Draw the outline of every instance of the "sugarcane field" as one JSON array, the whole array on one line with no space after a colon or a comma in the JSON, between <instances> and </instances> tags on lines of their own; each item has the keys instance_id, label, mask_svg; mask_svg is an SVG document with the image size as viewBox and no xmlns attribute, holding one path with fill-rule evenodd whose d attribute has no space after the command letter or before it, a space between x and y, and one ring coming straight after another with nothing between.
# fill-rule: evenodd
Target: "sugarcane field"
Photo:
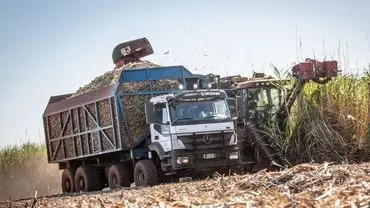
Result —
<instances>
[{"instance_id":1,"label":"sugarcane field","mask_svg":"<svg viewBox=\"0 0 370 208\"><path fill-rule=\"evenodd\" d=\"M230 208L269 207L370 207L370 29L366 26L370 19L367 9L370 3L365 1L339 2L311 0L279 3L274 1L252 2L182 1L140 2L118 1L96 2L0 2L0 38L3 42L0 52L0 119L0 208L109 207L116 208L169 207Z\"/></svg>"}]
</instances>

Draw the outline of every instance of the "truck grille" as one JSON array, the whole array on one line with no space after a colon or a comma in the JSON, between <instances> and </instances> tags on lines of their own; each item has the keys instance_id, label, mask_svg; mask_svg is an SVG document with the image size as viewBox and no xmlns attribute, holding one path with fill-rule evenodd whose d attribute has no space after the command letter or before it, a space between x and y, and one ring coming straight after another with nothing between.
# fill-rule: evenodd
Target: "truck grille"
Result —
<instances>
[{"instance_id":1,"label":"truck grille","mask_svg":"<svg viewBox=\"0 0 370 208\"><path fill-rule=\"evenodd\" d=\"M176 137L181 140L186 148L187 149L199 149L197 150L206 149L214 149L223 148L223 147L228 145L230 141L232 134L233 133L225 132L224 133L220 133L200 134L191 135L181 136Z\"/></svg>"}]
</instances>

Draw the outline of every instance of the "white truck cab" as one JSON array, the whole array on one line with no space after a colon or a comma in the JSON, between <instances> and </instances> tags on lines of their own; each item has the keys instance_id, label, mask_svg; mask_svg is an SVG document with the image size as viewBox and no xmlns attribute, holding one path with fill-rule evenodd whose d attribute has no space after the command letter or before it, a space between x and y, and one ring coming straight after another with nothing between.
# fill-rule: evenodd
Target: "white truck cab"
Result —
<instances>
[{"instance_id":1,"label":"white truck cab","mask_svg":"<svg viewBox=\"0 0 370 208\"><path fill-rule=\"evenodd\" d=\"M162 171L169 173L183 169L191 169L198 171L213 169L226 168L240 165L240 154L238 146L238 141L229 107L226 93L222 90L194 90L192 91L184 91L177 94L170 94L152 97L146 106L147 121L150 125L150 131L151 135L149 149L157 154L160 158Z\"/></svg>"}]
</instances>

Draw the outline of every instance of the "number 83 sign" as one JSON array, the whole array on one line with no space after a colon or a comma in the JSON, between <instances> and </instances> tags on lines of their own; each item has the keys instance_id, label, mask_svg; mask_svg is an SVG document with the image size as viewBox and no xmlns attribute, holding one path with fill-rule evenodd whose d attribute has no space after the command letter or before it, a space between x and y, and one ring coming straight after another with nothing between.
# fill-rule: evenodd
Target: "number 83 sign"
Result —
<instances>
[{"instance_id":1,"label":"number 83 sign","mask_svg":"<svg viewBox=\"0 0 370 208\"><path fill-rule=\"evenodd\" d=\"M130 46L126 46L126 47L121 48L121 54L124 56L130 53L131 51L131 50Z\"/></svg>"}]
</instances>

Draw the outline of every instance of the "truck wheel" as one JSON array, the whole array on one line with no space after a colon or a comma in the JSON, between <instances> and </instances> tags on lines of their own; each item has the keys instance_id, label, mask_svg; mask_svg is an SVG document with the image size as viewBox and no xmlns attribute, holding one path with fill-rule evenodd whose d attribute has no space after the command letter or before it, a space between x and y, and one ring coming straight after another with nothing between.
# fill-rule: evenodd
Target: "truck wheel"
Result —
<instances>
[{"instance_id":1,"label":"truck wheel","mask_svg":"<svg viewBox=\"0 0 370 208\"><path fill-rule=\"evenodd\" d=\"M244 173L244 166L236 166L231 168L230 167L230 171L232 174L243 175Z\"/></svg>"},{"instance_id":2,"label":"truck wheel","mask_svg":"<svg viewBox=\"0 0 370 208\"><path fill-rule=\"evenodd\" d=\"M109 187L112 190L122 187L129 187L130 185L130 172L126 164L115 164L110 167L107 175Z\"/></svg>"},{"instance_id":3,"label":"truck wheel","mask_svg":"<svg viewBox=\"0 0 370 208\"><path fill-rule=\"evenodd\" d=\"M63 170L61 182L62 188L62 193L73 193L75 190L74 175L75 177L75 169L68 168Z\"/></svg>"},{"instance_id":4,"label":"truck wheel","mask_svg":"<svg viewBox=\"0 0 370 208\"><path fill-rule=\"evenodd\" d=\"M76 192L86 192L99 190L101 187L101 183L100 179L99 170L96 168L92 166L81 166L76 170L75 179L75 186Z\"/></svg>"},{"instance_id":5,"label":"truck wheel","mask_svg":"<svg viewBox=\"0 0 370 208\"><path fill-rule=\"evenodd\" d=\"M141 160L136 163L134 171L134 177L135 185L138 186L150 186L155 185L159 183L159 176L158 171L155 165L152 160Z\"/></svg>"}]
</instances>

